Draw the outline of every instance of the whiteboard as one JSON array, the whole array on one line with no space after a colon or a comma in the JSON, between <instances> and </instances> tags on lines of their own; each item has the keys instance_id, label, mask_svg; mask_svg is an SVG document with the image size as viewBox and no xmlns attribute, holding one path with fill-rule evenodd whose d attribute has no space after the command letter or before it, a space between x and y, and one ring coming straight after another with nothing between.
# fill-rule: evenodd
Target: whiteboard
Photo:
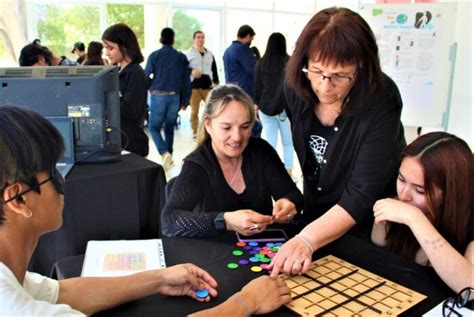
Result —
<instances>
[{"instance_id":1,"label":"whiteboard","mask_svg":"<svg viewBox=\"0 0 474 317\"><path fill-rule=\"evenodd\" d=\"M404 125L411 126L444 127L443 118L449 110L448 104L452 80L450 74L455 62L450 60L450 51L453 44L456 13L456 3L414 3L412 4L372 4L362 5L359 13L370 25L377 39L382 70L395 81L400 91L403 102L402 121Z\"/></svg>"}]
</instances>

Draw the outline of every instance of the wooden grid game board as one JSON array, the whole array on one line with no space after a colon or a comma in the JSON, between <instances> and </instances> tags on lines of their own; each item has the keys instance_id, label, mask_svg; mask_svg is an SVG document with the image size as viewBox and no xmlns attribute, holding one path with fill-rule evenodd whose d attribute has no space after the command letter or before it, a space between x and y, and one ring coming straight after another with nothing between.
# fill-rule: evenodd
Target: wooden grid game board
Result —
<instances>
[{"instance_id":1,"label":"wooden grid game board","mask_svg":"<svg viewBox=\"0 0 474 317\"><path fill-rule=\"evenodd\" d=\"M302 316L396 316L425 299L426 296L376 275L329 254L325 257L313 262L311 268L305 274L287 277L281 276L291 290L292 294L292 301L286 306Z\"/></svg>"}]
</instances>

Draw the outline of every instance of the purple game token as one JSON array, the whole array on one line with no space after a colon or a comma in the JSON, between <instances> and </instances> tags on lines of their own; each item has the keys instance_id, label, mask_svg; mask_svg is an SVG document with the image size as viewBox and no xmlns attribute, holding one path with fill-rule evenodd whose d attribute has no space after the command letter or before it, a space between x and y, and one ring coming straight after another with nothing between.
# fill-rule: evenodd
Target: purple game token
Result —
<instances>
[{"instance_id":1,"label":"purple game token","mask_svg":"<svg viewBox=\"0 0 474 317\"><path fill-rule=\"evenodd\" d=\"M260 252L255 250L251 250L247 252L250 253L248 254L254 255Z\"/></svg>"},{"instance_id":2,"label":"purple game token","mask_svg":"<svg viewBox=\"0 0 474 317\"><path fill-rule=\"evenodd\" d=\"M237 262L241 265L248 265L249 263L249 261L244 259L240 260Z\"/></svg>"},{"instance_id":3,"label":"purple game token","mask_svg":"<svg viewBox=\"0 0 474 317\"><path fill-rule=\"evenodd\" d=\"M248 246L248 245L242 248L247 251L254 249L253 248L252 246Z\"/></svg>"}]
</instances>

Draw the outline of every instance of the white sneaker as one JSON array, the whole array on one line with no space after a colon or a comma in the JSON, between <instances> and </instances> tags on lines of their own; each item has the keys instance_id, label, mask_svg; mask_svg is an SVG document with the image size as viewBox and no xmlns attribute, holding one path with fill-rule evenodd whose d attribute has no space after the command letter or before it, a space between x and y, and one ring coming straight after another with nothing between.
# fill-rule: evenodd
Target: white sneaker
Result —
<instances>
[{"instance_id":1,"label":"white sneaker","mask_svg":"<svg viewBox=\"0 0 474 317\"><path fill-rule=\"evenodd\" d=\"M174 162L171 154L168 153L164 155L162 162L163 167L165 171L166 172L170 170L174 165Z\"/></svg>"}]
</instances>

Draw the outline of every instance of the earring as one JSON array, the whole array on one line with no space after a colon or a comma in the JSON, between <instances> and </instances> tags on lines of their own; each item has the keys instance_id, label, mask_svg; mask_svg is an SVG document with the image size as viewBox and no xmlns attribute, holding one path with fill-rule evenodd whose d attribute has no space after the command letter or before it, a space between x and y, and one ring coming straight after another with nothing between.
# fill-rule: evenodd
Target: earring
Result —
<instances>
[{"instance_id":1,"label":"earring","mask_svg":"<svg viewBox=\"0 0 474 317\"><path fill-rule=\"evenodd\" d=\"M24 217L29 218L33 217L32 216L32 211L29 209L28 208L29 213Z\"/></svg>"}]
</instances>

